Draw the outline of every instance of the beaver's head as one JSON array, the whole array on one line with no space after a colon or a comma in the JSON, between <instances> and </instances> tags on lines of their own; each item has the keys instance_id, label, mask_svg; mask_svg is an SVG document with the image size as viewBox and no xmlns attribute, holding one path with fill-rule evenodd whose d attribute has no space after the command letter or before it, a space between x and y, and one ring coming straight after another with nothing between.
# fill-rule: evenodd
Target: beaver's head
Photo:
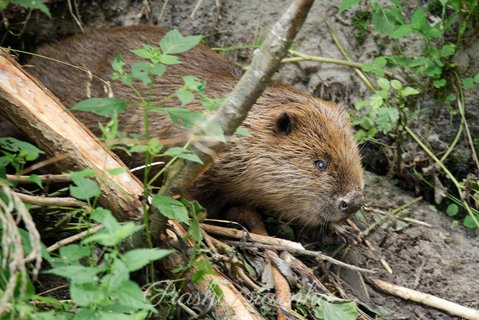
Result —
<instances>
[{"instance_id":1,"label":"beaver's head","mask_svg":"<svg viewBox=\"0 0 479 320\"><path fill-rule=\"evenodd\" d=\"M289 96L278 99L271 91L259 99L244 124L252 136L236 138L204 177L204 184L210 193L218 196L213 208L226 205L242 205L257 208L279 217L284 221L297 223L312 227L322 224L346 219L360 208L363 194L363 173L359 151L346 112L333 103L320 100L292 90Z\"/></svg>"}]
</instances>

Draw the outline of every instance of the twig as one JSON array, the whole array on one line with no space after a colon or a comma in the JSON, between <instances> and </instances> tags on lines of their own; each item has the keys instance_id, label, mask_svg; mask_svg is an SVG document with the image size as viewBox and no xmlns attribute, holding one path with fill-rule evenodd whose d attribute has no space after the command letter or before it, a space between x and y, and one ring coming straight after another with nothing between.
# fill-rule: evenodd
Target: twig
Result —
<instances>
[{"instance_id":1,"label":"twig","mask_svg":"<svg viewBox=\"0 0 479 320\"><path fill-rule=\"evenodd\" d=\"M34 205L43 206L69 207L75 207L88 208L87 204L74 198L64 197L44 197L28 195L20 193L15 194L23 201Z\"/></svg>"},{"instance_id":2,"label":"twig","mask_svg":"<svg viewBox=\"0 0 479 320\"><path fill-rule=\"evenodd\" d=\"M370 241L369 241L365 238L365 234L360 230L354 222L349 219L347 219L347 223L354 229L358 232L360 237L363 241L363 242L371 251L376 252L377 252L376 248L372 245ZM391 274L393 273L392 269L389 264L384 257L382 255L378 257L380 263L387 272Z\"/></svg>"},{"instance_id":3,"label":"twig","mask_svg":"<svg viewBox=\"0 0 479 320\"><path fill-rule=\"evenodd\" d=\"M57 162L64 159L68 158L69 155L67 153L63 153L55 156L46 160L36 163L20 172L20 175L24 175L28 173L39 169L46 166Z\"/></svg>"},{"instance_id":4,"label":"twig","mask_svg":"<svg viewBox=\"0 0 479 320\"><path fill-rule=\"evenodd\" d=\"M51 174L48 174L44 175L39 175L38 177L42 182L47 183L63 183L71 181L69 175L65 174L57 174L59 175ZM35 181L31 180L30 176L22 175L11 175L7 174L7 180L10 181L14 181L18 183L31 184L35 183Z\"/></svg>"},{"instance_id":5,"label":"twig","mask_svg":"<svg viewBox=\"0 0 479 320\"><path fill-rule=\"evenodd\" d=\"M282 63L298 62L303 61L309 61L327 63L346 66L358 69L360 69L364 72L363 68L363 64L361 63L354 62L350 60L343 60L309 55L299 52L292 50L287 51L292 55L297 56L290 58L286 58L282 60ZM397 80L403 83L407 83L404 79L398 75L388 71L384 71L384 74L389 77Z\"/></svg>"},{"instance_id":6,"label":"twig","mask_svg":"<svg viewBox=\"0 0 479 320\"><path fill-rule=\"evenodd\" d=\"M452 315L471 320L479 320L479 310L465 307L460 305L438 297L425 293L399 286L371 277L367 279L372 282L375 286L388 293L399 297L439 309Z\"/></svg>"},{"instance_id":7,"label":"twig","mask_svg":"<svg viewBox=\"0 0 479 320\"><path fill-rule=\"evenodd\" d=\"M165 11L168 4L168 1L170 0L165 0L161 9L160 13L158 17L158 21L162 22L161 20L163 16Z\"/></svg>"},{"instance_id":8,"label":"twig","mask_svg":"<svg viewBox=\"0 0 479 320\"><path fill-rule=\"evenodd\" d=\"M304 250L304 247L299 243L288 240L271 237L248 232L246 231L205 224L199 224L203 230L209 233L211 233L230 237L238 239L249 239L256 242L265 244L281 246L289 248L294 249Z\"/></svg>"},{"instance_id":9,"label":"twig","mask_svg":"<svg viewBox=\"0 0 479 320\"><path fill-rule=\"evenodd\" d=\"M77 241L83 238L84 237L96 232L99 230L101 230L104 226L100 224L98 224L93 226L87 230L61 240L48 247L47 250L48 252L52 252L64 246Z\"/></svg>"},{"instance_id":10,"label":"twig","mask_svg":"<svg viewBox=\"0 0 479 320\"><path fill-rule=\"evenodd\" d=\"M192 20L196 14L198 10L201 6L203 2L203 0L197 0L197 1L194 8L191 13L189 17L190 20Z\"/></svg>"},{"instance_id":11,"label":"twig","mask_svg":"<svg viewBox=\"0 0 479 320\"><path fill-rule=\"evenodd\" d=\"M376 271L362 268L348 264L325 255L318 251L312 251L304 249L296 249L288 246L274 245L253 242L231 241L225 241L229 244L246 249L253 247L267 249L283 251L287 251L294 254L299 254L314 257L328 262L335 265L346 268L356 271L365 273L374 274L376 273Z\"/></svg>"}]
</instances>

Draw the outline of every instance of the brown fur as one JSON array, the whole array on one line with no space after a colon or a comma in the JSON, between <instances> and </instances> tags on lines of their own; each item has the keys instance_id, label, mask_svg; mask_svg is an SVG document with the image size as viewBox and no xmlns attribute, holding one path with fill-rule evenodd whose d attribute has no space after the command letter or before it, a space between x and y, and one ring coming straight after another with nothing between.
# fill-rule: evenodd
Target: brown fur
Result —
<instances>
[{"instance_id":1,"label":"brown fur","mask_svg":"<svg viewBox=\"0 0 479 320\"><path fill-rule=\"evenodd\" d=\"M323 101L291 87L273 82L253 107L244 124L252 137L233 137L226 150L194 186L192 193L211 213L216 213L228 207L242 205L253 207L276 215L287 221L295 221L311 227L327 222L343 220L359 208L362 196L363 182L360 156L345 112L331 102ZM111 62L120 51L128 63L136 60L130 49L139 48L144 43L157 45L165 30L148 26L138 26L100 30L91 30L85 35L79 35L50 46L42 47L38 53L87 68L96 76L109 79L112 72ZM181 56L182 64L168 66L166 75L155 83L154 96L159 98L171 93L182 85L181 76L194 75L207 82L206 94L211 97L222 97L231 90L241 75L241 68L201 45ZM30 71L36 76L68 106L86 98L86 86L89 81L85 73L48 60L34 58L29 62L34 66ZM153 114L150 134L162 137L185 137L185 131L169 122L164 116ZM144 114L142 109L129 107L128 112L121 115L120 130L132 133L143 133ZM139 101L129 88L118 81L112 81L111 86L115 97L130 101ZM98 116L82 113L76 115L91 129L97 133ZM105 96L104 85L95 78L91 84L91 97ZM131 167L141 165L143 161L141 155L126 159L123 154L124 161ZM322 170L317 169L314 162L321 159L326 162L327 168ZM284 123L291 126L284 129Z\"/></svg>"}]
</instances>

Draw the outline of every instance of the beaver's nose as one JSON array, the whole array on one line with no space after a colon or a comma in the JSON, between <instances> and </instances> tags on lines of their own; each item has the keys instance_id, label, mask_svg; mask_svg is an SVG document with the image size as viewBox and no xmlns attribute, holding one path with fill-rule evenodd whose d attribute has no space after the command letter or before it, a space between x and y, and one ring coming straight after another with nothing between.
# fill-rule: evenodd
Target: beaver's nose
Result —
<instances>
[{"instance_id":1,"label":"beaver's nose","mask_svg":"<svg viewBox=\"0 0 479 320\"><path fill-rule=\"evenodd\" d=\"M359 210L362 204L362 193L358 192L351 192L346 195L338 198L337 201L337 206L340 211L344 214L349 216L350 215L351 215Z\"/></svg>"}]
</instances>

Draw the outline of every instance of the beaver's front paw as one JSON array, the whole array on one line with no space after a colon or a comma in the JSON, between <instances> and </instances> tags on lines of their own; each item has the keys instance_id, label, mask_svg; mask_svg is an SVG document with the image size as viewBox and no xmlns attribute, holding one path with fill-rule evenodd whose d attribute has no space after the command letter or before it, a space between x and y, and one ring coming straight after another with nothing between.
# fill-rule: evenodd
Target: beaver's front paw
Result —
<instances>
[{"instance_id":1,"label":"beaver's front paw","mask_svg":"<svg viewBox=\"0 0 479 320\"><path fill-rule=\"evenodd\" d=\"M357 230L356 230L350 226L343 224L337 224L333 223L329 225L329 228L334 235L342 242L348 244L355 244L355 245L359 244L362 240Z\"/></svg>"}]
</instances>

